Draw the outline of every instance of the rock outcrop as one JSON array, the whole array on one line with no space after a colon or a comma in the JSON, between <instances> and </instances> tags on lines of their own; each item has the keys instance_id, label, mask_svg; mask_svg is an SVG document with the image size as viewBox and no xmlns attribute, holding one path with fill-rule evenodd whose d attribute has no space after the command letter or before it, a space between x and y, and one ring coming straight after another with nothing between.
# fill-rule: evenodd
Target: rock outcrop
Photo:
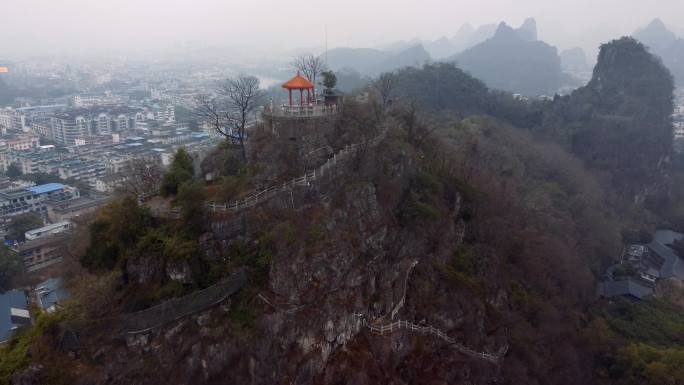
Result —
<instances>
[{"instance_id":1,"label":"rock outcrop","mask_svg":"<svg viewBox=\"0 0 684 385\"><path fill-rule=\"evenodd\" d=\"M245 290L220 305L156 330L129 336L124 343L106 345L97 352L99 363L94 372L82 378L81 384L178 383L217 384L225 382L263 384L412 383L457 383L477 379L477 383L488 383L498 375L492 364L460 353L438 338L401 331L389 336L378 336L371 333L363 322L386 322L395 308L397 317L416 324L427 323L437 326L452 337L477 350L496 352L505 342L505 335L485 326L484 304L464 291L460 293L447 284L439 269L462 244L465 226L462 216L463 199L457 191L433 202L440 215L432 220L405 223L397 213L406 203L405 193L420 172L414 168L415 162L401 152L379 152L367 154L368 160L356 171L314 186L300 188L271 200L248 214L259 218L242 242L257 242L267 230L275 251L266 285ZM144 277L159 269L142 268L142 262L136 270ZM166 273L174 277L185 269L166 266ZM273 228L263 228L268 222L278 224Z\"/></svg>"}]
</instances>

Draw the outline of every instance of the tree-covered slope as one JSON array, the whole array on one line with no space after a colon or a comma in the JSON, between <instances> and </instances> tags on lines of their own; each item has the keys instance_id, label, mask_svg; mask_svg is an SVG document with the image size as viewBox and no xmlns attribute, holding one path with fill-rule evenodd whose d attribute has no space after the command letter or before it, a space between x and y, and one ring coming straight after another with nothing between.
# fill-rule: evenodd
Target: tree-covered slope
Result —
<instances>
[{"instance_id":1,"label":"tree-covered slope","mask_svg":"<svg viewBox=\"0 0 684 385\"><path fill-rule=\"evenodd\" d=\"M543 128L550 136L569 145L573 152L586 162L588 167L609 173L616 189L640 201L660 189L666 178L668 161L672 151L673 131L671 115L673 111L673 83L671 75L658 58L650 54L642 44L631 38L623 38L602 45L593 76L588 85L577 90L568 96L557 99L544 116Z\"/></svg>"}]
</instances>

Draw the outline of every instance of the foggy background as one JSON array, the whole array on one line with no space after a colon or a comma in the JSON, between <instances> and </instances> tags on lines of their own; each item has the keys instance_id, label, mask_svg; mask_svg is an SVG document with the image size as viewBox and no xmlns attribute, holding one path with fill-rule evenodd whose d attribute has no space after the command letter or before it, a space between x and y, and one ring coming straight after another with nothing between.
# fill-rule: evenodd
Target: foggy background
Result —
<instances>
[{"instance_id":1,"label":"foggy background","mask_svg":"<svg viewBox=\"0 0 684 385\"><path fill-rule=\"evenodd\" d=\"M294 48L323 49L327 27L328 47L373 47L398 40L435 39L441 36L453 36L462 24L467 22L475 26L503 21L516 27L527 17L536 17L541 39L561 49L580 46L592 56L600 43L627 34L659 17L676 33L683 35L684 0L451 0L356 0L300 3L275 0L2 0L0 11L0 56L56 54L85 56L105 54L147 53L152 54L186 47L246 47L280 52Z\"/></svg>"}]
</instances>

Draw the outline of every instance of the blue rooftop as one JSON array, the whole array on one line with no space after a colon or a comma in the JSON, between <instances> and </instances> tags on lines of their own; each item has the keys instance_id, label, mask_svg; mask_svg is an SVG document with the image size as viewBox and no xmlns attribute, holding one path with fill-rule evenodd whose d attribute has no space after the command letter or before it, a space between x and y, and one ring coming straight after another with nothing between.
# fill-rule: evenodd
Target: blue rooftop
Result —
<instances>
[{"instance_id":1,"label":"blue rooftop","mask_svg":"<svg viewBox=\"0 0 684 385\"><path fill-rule=\"evenodd\" d=\"M11 308L14 308L24 310L28 310L27 299L23 291L13 290L0 294L0 342L7 341L10 337L14 328L22 325L14 322L11 316Z\"/></svg>"},{"instance_id":2,"label":"blue rooftop","mask_svg":"<svg viewBox=\"0 0 684 385\"><path fill-rule=\"evenodd\" d=\"M35 194L41 194L48 193L59 190L63 189L65 187L63 184L59 183L47 183L49 184L45 184L36 186L29 188L29 192L30 191Z\"/></svg>"}]
</instances>

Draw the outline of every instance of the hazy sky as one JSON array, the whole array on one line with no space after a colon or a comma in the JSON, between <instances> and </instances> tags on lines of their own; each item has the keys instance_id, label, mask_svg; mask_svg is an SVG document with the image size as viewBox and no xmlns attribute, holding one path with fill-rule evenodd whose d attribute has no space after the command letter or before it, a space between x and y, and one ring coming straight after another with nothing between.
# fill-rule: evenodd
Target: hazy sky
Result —
<instances>
[{"instance_id":1,"label":"hazy sky","mask_svg":"<svg viewBox=\"0 0 684 385\"><path fill-rule=\"evenodd\" d=\"M327 24L329 46L374 46L395 40L415 38L432 39L443 35L452 36L462 23L469 22L474 25L504 21L516 26L529 16L538 18L541 39L561 48L580 45L588 48L608 39L627 34L658 16L681 35L684 24L684 0L381 0L297 1L273 0L0 0L0 56L18 51L36 53L63 51L87 52L145 48L164 49L172 47L174 42L200 41L206 44L239 45L257 45L264 48L292 48L324 44L324 31Z\"/></svg>"}]
</instances>

